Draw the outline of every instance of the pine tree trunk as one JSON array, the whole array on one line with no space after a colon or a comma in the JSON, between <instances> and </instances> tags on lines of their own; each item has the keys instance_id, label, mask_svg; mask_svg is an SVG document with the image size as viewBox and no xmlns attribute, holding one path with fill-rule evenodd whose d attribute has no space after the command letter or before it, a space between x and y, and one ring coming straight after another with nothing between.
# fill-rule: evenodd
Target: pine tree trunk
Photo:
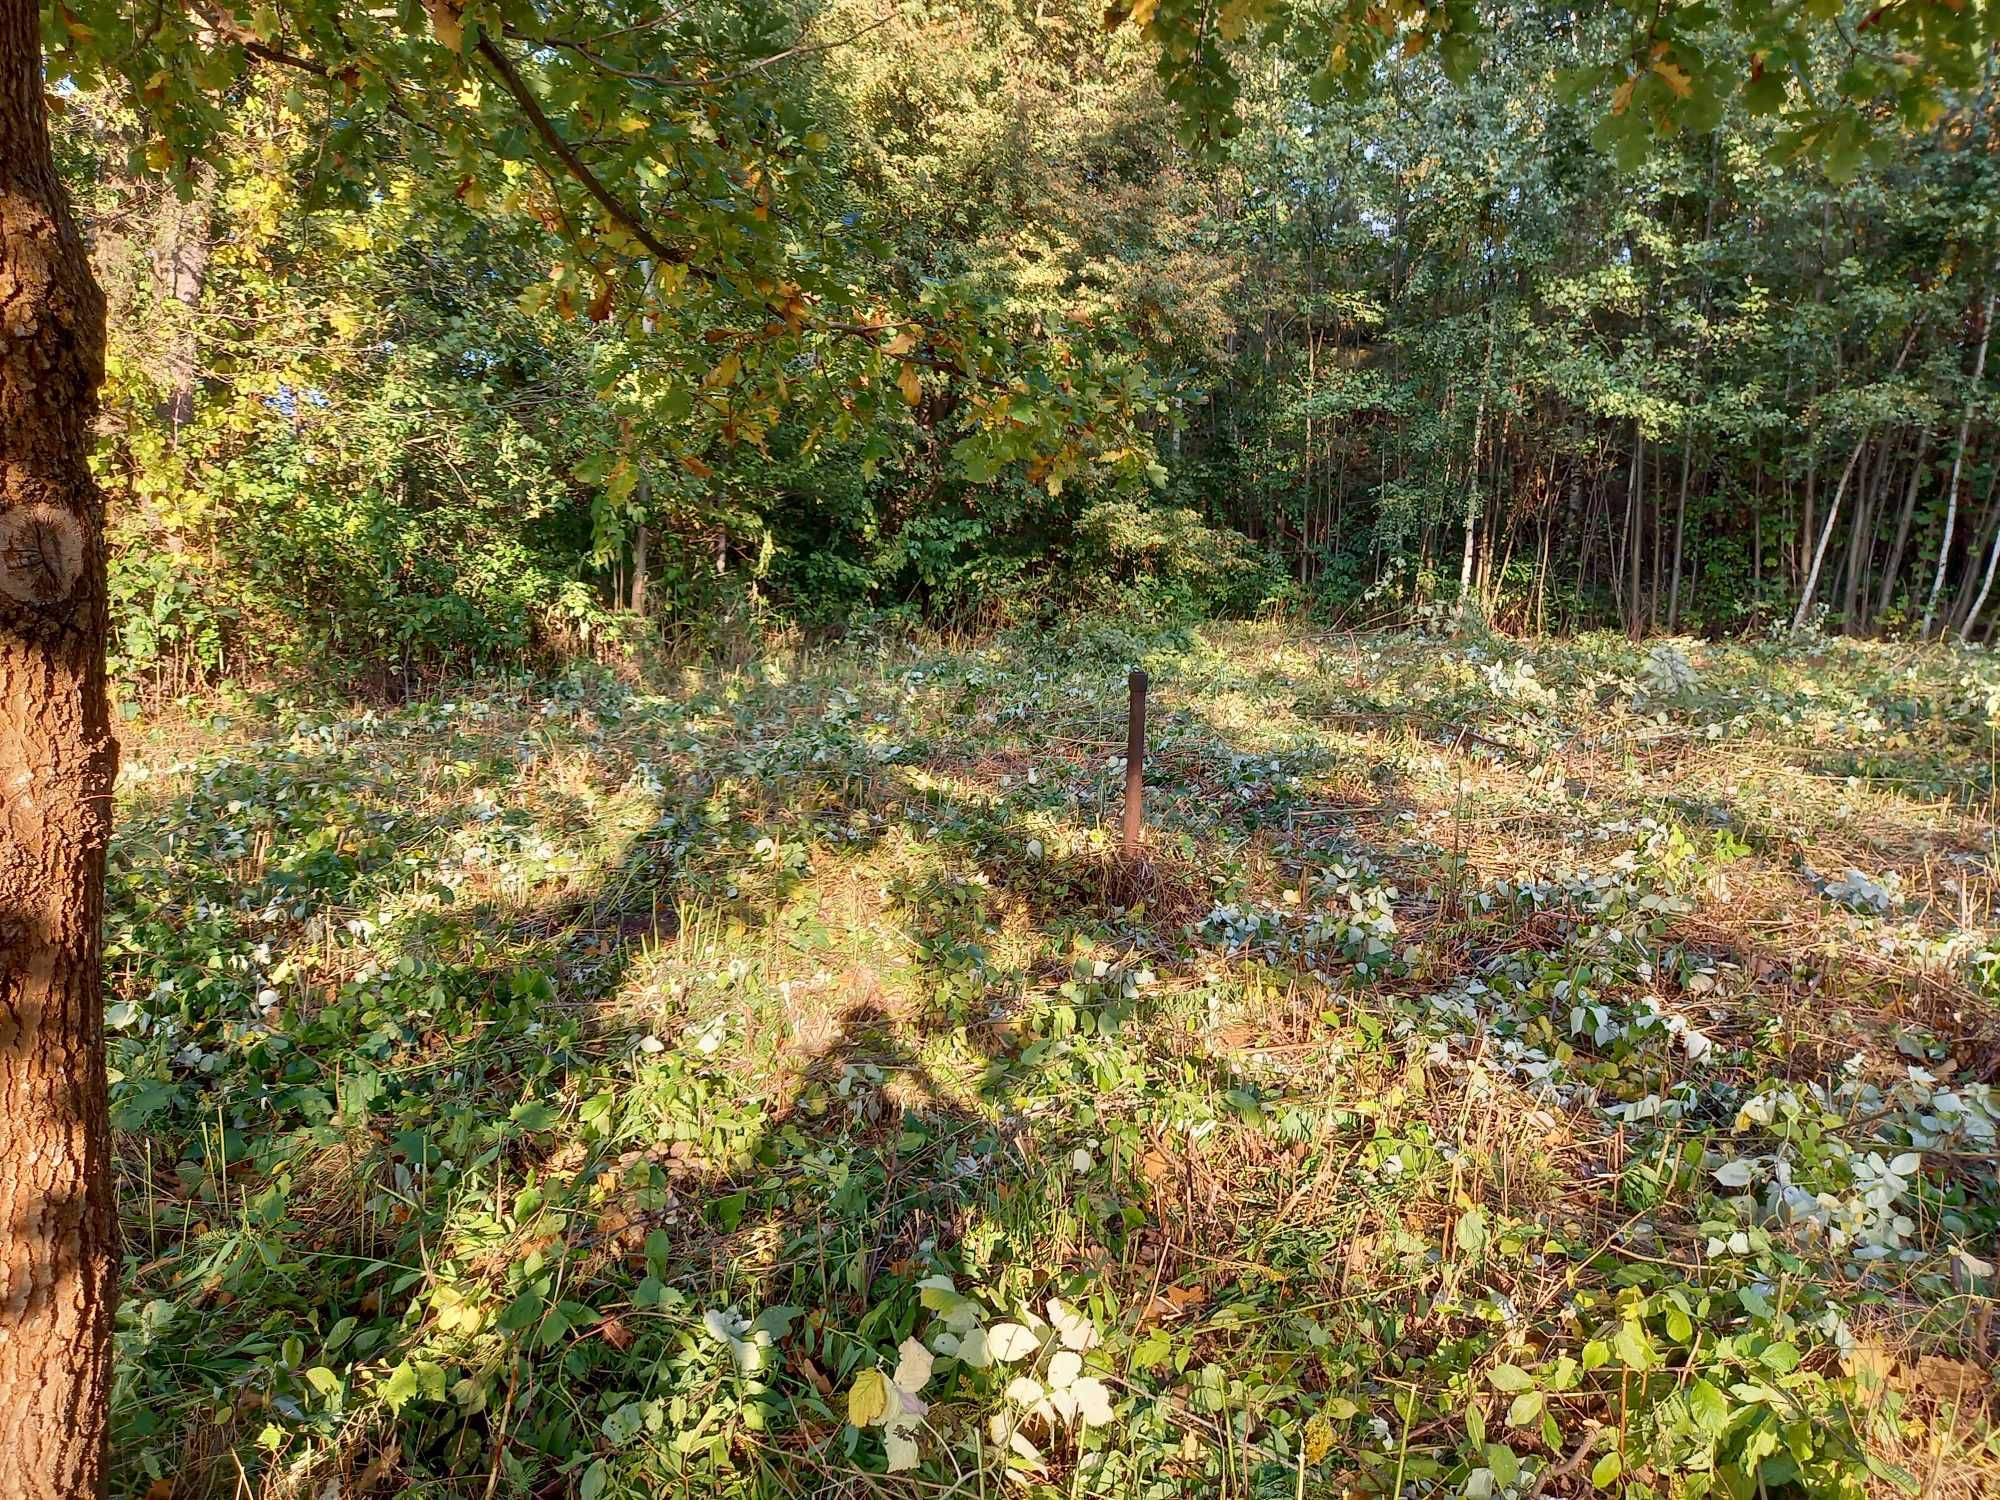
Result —
<instances>
[{"instance_id":1,"label":"pine tree trunk","mask_svg":"<svg viewBox=\"0 0 2000 1500\"><path fill-rule=\"evenodd\" d=\"M30 0L0 0L0 1119L0 1224L0 1494L12 1500L70 1500L102 1494L116 1261L100 986L100 918L116 746L110 735L105 674L106 607L102 504L87 469L103 358L103 302L51 161L41 67L38 6Z\"/></svg>"}]
</instances>

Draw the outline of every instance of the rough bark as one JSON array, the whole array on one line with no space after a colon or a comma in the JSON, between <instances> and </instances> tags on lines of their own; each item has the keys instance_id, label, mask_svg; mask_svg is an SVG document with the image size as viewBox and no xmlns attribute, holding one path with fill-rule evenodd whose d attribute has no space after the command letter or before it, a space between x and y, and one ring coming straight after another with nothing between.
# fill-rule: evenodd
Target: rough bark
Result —
<instances>
[{"instance_id":1,"label":"rough bark","mask_svg":"<svg viewBox=\"0 0 2000 1500\"><path fill-rule=\"evenodd\" d=\"M29 0L0 0L0 1119L0 1490L10 1500L70 1499L102 1493L116 1256L103 1052L99 931L116 746L110 733L104 663L106 608L102 504L87 469L103 355L103 302L51 161L39 44L39 8Z\"/></svg>"}]
</instances>

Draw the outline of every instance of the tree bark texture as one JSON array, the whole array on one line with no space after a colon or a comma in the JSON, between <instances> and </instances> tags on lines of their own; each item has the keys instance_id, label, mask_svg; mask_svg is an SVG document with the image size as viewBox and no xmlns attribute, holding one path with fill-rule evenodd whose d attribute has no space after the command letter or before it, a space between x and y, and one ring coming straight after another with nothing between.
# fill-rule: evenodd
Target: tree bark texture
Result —
<instances>
[{"instance_id":1,"label":"tree bark texture","mask_svg":"<svg viewBox=\"0 0 2000 1500\"><path fill-rule=\"evenodd\" d=\"M116 746L111 736L105 670L107 618L102 504L88 469L104 345L103 302L50 155L36 3L0 0L0 1121L0 1494L12 1500L72 1499L102 1493L116 1263L101 997L100 920Z\"/></svg>"}]
</instances>

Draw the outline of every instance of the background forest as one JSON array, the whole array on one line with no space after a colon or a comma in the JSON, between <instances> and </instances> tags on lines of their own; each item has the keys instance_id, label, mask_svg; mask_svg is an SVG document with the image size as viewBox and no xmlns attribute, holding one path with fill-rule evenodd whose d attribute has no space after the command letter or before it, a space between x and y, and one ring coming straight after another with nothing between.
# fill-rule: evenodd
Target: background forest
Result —
<instances>
[{"instance_id":1,"label":"background forest","mask_svg":"<svg viewBox=\"0 0 2000 1500\"><path fill-rule=\"evenodd\" d=\"M390 157L361 187L326 189L346 144L328 103L268 75L230 99L225 137L178 194L143 169L136 124L105 96L72 92L56 122L114 310L101 477L114 505L116 650L124 673L171 690L337 659L382 680L605 645L640 631L692 637L747 623L837 627L874 613L987 624L1111 600L1152 612L1298 610L1349 623L1395 621L1469 603L1504 628L1740 633L1795 620L1853 633L1986 632L1999 524L1992 396L1983 380L1997 201L1986 94L1924 128L1834 146L1799 164L1751 88L1709 132L1625 144L1600 104L1565 101L1590 21L1530 3L1505 10L1474 78L1455 86L1429 51L1388 64L1387 87L1350 102L1275 53L1246 76L1237 131L1220 150L1192 151L1139 38L1082 4L931 4L880 12L846 0L805 15L744 19L795 38L796 54L750 77L762 106L809 120L791 206L793 236L835 235L907 298L946 284L1025 338L1054 332L1144 373L1141 429L1153 445L1067 466L965 464L952 451L961 390L916 382L876 420L830 436L779 416L738 429L710 398L718 370L696 319L663 338L555 253L482 217L483 184Z\"/></svg>"}]
</instances>

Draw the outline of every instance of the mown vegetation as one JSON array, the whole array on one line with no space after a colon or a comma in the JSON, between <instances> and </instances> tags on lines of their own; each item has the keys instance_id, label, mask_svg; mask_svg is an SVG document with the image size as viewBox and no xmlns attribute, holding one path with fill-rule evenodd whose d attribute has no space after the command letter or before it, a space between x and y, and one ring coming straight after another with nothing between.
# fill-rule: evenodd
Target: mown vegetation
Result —
<instances>
[{"instance_id":1,"label":"mown vegetation","mask_svg":"<svg viewBox=\"0 0 2000 1500\"><path fill-rule=\"evenodd\" d=\"M1845 644L1649 649L1595 636L1541 647L1237 627L1138 637L1101 624L950 647L880 640L699 667L638 685L599 670L489 681L381 712L254 698L133 725L107 949L129 1290L121 1319L114 1433L125 1493L812 1494L1286 1495L1305 1494L1960 1495L1990 1494L1996 1135L1991 762L2000 677L1984 658ZM1113 859L1124 727L1116 687L1134 661L1154 675L1148 870Z\"/></svg>"}]
</instances>

